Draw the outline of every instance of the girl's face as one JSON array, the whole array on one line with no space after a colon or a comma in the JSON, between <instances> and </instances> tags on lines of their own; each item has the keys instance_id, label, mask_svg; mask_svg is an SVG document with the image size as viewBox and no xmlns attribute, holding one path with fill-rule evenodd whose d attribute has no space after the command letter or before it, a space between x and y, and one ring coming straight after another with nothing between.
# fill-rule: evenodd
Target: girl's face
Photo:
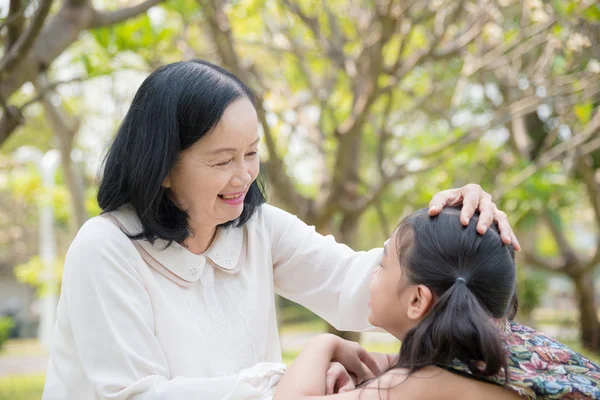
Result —
<instances>
[{"instance_id":1,"label":"girl's face","mask_svg":"<svg viewBox=\"0 0 600 400\"><path fill-rule=\"evenodd\" d=\"M245 195L253 181L257 178L259 171L258 144L259 140L257 115L253 106L249 99L243 97L230 104L213 130L189 148L182 152L178 161L165 180L164 185L170 189L173 201L183 210L187 211L191 219L193 228L204 227L211 228L238 218L243 211Z\"/></svg>"},{"instance_id":2,"label":"girl's face","mask_svg":"<svg viewBox=\"0 0 600 400\"><path fill-rule=\"evenodd\" d=\"M381 263L374 272L370 285L370 302L368 319L371 324L384 329L401 340L403 336L423 318L430 306L432 298L430 289L425 286L412 284L405 271L400 264L398 249L398 228L385 244L383 257Z\"/></svg>"}]
</instances>

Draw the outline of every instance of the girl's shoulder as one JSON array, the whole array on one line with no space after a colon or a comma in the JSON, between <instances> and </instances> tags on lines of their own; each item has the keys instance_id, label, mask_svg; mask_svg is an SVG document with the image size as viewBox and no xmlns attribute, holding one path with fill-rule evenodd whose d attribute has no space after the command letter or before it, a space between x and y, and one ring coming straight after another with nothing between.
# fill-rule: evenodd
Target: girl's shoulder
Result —
<instances>
[{"instance_id":1,"label":"girl's shoulder","mask_svg":"<svg viewBox=\"0 0 600 400\"><path fill-rule=\"evenodd\" d=\"M600 367L596 364L581 354L573 350L544 333L512 321L507 321L501 325L509 369L509 381L507 386L526 398L563 399L570 399L589 398L600 399ZM449 369L464 374L472 374L467 366L457 360L452 363ZM502 386L505 382L503 373L486 379Z\"/></svg>"}]
</instances>

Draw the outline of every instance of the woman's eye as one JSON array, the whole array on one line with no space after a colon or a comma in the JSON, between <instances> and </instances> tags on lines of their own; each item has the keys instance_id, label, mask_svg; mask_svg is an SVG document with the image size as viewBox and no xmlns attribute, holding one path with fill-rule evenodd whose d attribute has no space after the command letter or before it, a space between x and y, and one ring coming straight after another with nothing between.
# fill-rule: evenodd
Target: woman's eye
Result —
<instances>
[{"instance_id":1,"label":"woman's eye","mask_svg":"<svg viewBox=\"0 0 600 400\"><path fill-rule=\"evenodd\" d=\"M245 155L249 157L253 157L256 156L258 154L255 150L254 152L251 152L247 154Z\"/></svg>"},{"instance_id":2,"label":"woman's eye","mask_svg":"<svg viewBox=\"0 0 600 400\"><path fill-rule=\"evenodd\" d=\"M227 161L215 164L217 166L225 166L229 165L232 161L232 159L228 160Z\"/></svg>"}]
</instances>

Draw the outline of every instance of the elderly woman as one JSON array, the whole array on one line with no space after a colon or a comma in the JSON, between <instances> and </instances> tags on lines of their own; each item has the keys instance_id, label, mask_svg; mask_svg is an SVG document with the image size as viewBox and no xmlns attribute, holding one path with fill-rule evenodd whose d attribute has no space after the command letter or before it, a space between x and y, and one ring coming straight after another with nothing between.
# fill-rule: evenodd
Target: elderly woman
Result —
<instances>
[{"instance_id":1,"label":"elderly woman","mask_svg":"<svg viewBox=\"0 0 600 400\"><path fill-rule=\"evenodd\" d=\"M170 64L155 71L142 83L107 155L97 199L104 213L88 221L80 230L68 251L43 399L197 399L263 399L272 396L273 388L286 368L281 362L274 292L307 307L341 330L367 330L369 276L383 255L381 248L359 253L324 236L283 210L267 205L259 181L259 128L252 92L231 73L202 60ZM480 233L496 219L502 228L504 241L516 243L504 214L497 211L489 195L475 185L439 193L431 202L433 215L445 205L465 202L463 223L467 223L476 208L481 211Z\"/></svg>"}]
</instances>

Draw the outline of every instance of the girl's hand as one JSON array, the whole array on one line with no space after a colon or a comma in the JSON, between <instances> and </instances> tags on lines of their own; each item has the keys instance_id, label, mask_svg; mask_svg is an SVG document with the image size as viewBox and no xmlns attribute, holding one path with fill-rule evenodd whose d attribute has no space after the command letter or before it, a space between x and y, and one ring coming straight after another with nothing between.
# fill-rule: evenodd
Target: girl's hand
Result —
<instances>
[{"instance_id":1,"label":"girl's hand","mask_svg":"<svg viewBox=\"0 0 600 400\"><path fill-rule=\"evenodd\" d=\"M350 374L339 362L331 362L327 374L327 395L332 394L345 392L353 390L358 387L356 376ZM374 353L368 352L376 361L380 371L384 373L397 363L398 355L396 354L392 355L390 354ZM363 385L368 382L377 377L369 371L367 378L368 379L360 384Z\"/></svg>"},{"instance_id":2,"label":"girl's hand","mask_svg":"<svg viewBox=\"0 0 600 400\"><path fill-rule=\"evenodd\" d=\"M342 339L334 335L328 335L332 346L332 352L331 361L340 363L350 375L357 377L355 382L359 384L365 380L375 376L381 375L381 370L375 358L371 355L362 347L358 343Z\"/></svg>"},{"instance_id":3,"label":"girl's hand","mask_svg":"<svg viewBox=\"0 0 600 400\"><path fill-rule=\"evenodd\" d=\"M327 381L326 394L328 395L350 391L355 389L355 377L351 376L341 363L337 362L331 362L329 368L327 372Z\"/></svg>"}]
</instances>

